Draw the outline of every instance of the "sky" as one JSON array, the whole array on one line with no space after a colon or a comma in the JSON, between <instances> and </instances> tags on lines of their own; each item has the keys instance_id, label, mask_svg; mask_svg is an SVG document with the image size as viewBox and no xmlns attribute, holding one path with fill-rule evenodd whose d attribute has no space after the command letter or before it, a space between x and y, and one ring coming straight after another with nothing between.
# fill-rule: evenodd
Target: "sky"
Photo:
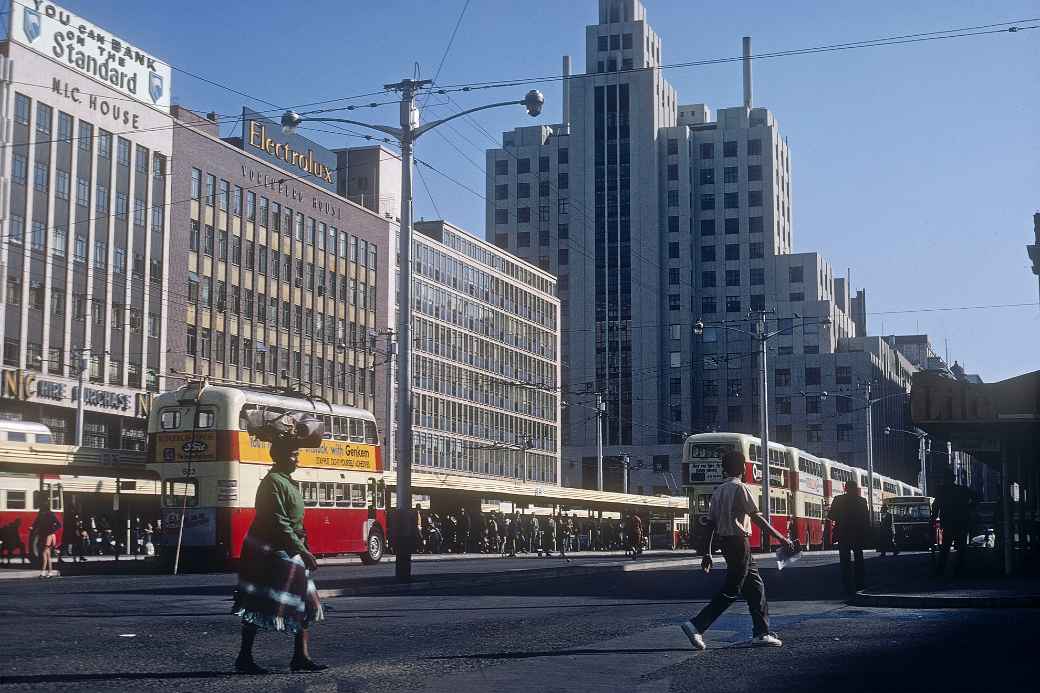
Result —
<instances>
[{"instance_id":1,"label":"sky","mask_svg":"<svg viewBox=\"0 0 1040 693\"><path fill-rule=\"evenodd\" d=\"M850 272L854 287L866 289L870 334L929 334L938 352L991 382L1040 368L1040 313L1037 277L1031 274L1025 246L1033 241L1032 216L1040 207L1040 31L1036 30L755 61L754 104L772 110L791 146L794 252L820 251L840 276ZM434 78L442 85L559 75L562 55L571 54L576 72L584 71L584 26L596 22L597 0L467 0L353 2L315 0L279 3L238 0L134 3L102 0L65 0L64 6L173 65L173 101L198 111L229 115L225 136L243 105L266 110L365 94L407 77ZM645 0L647 19L661 37L663 64L739 55L741 36L753 36L755 54L1018 20L1040 26L1040 0L818 1L711 3L686 0ZM559 122L562 107L559 82L538 85L546 95L545 115L534 122L520 107L490 110L476 116L482 129L466 121L420 140L416 154L445 174L423 169L415 190L416 217L443 218L484 236L484 151L500 142L501 132L523 125ZM684 103L706 103L714 109L742 103L739 63L665 71ZM452 95L461 108L524 96L528 85ZM375 123L397 124L397 106L389 104L334 114ZM329 147L359 146L364 140L325 133L302 133ZM454 112L443 96L428 102L425 120ZM385 95L338 102L330 106L388 101ZM922 310L1024 303L1028 306L959 310ZM448 52L449 39L461 15L459 30Z\"/></svg>"}]
</instances>

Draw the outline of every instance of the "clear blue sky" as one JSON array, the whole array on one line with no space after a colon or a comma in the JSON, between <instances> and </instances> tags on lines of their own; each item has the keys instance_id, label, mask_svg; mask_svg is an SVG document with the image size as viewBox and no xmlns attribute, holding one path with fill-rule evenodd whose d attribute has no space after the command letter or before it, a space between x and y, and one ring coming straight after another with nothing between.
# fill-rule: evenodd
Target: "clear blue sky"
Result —
<instances>
[{"instance_id":1,"label":"clear blue sky","mask_svg":"<svg viewBox=\"0 0 1040 693\"><path fill-rule=\"evenodd\" d=\"M755 63L755 101L773 110L792 149L795 251L820 251L841 275L850 267L854 286L867 289L871 334L928 332L940 353L944 352L990 381L1040 368L1040 311L1036 307L882 315L877 312L919 308L1037 302L1037 280L1030 272L1024 246L1032 240L1032 214L1040 208L1040 30L762 61ZM365 93L412 74L417 61L425 78L433 75L465 0L354 2L323 0L275 3L238 0L131 3L99 0L66 0L64 5L174 65L281 106ZM735 3L646 0L648 19L662 38L665 64L739 54L741 35L753 35L755 53L1039 17L1037 0L851 1L778 3L758 0ZM572 54L577 72L584 69L584 26L595 21L597 1L472 0L439 80L442 84L559 74L561 55ZM493 143L471 124L444 132L455 147L431 132L419 146L418 155L481 194L484 190L483 151ZM415 192L418 216L441 216L483 235L484 200L430 171L423 171L438 212L419 181ZM728 65L667 71L683 103L704 102L715 108L740 104L740 66ZM234 115L244 103L258 109L271 108L176 72L173 87L175 101L200 110ZM531 122L522 112L503 109L478 115L481 124L498 139L503 130ZM462 106L522 96L525 86L459 95ZM546 84L546 123L560 119L560 88ZM395 106L355 111L359 119L396 123ZM334 148L361 141L316 134L313 138ZM449 112L432 100L430 116Z\"/></svg>"}]
</instances>

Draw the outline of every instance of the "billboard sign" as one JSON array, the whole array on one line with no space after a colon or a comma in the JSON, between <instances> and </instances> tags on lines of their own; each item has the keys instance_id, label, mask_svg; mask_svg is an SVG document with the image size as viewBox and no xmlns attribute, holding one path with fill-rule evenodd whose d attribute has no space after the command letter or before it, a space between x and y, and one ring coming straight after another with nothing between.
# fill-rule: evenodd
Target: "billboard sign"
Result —
<instances>
[{"instance_id":1,"label":"billboard sign","mask_svg":"<svg viewBox=\"0 0 1040 693\"><path fill-rule=\"evenodd\" d=\"M139 102L167 111L170 105L172 67L56 4L39 0L12 1L9 38L20 45L53 59L70 69L107 84L113 89Z\"/></svg>"},{"instance_id":2,"label":"billboard sign","mask_svg":"<svg viewBox=\"0 0 1040 693\"><path fill-rule=\"evenodd\" d=\"M267 161L273 165L333 193L337 193L337 154L310 140L295 134L285 134L279 124L247 108L243 108L242 123L242 146L245 151Z\"/></svg>"}]
</instances>

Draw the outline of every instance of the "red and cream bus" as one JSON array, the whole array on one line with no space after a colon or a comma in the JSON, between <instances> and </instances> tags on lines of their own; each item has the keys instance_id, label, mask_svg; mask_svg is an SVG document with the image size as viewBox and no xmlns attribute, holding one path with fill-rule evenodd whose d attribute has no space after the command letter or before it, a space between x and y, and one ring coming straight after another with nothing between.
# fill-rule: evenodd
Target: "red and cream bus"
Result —
<instances>
[{"instance_id":1,"label":"red and cream bus","mask_svg":"<svg viewBox=\"0 0 1040 693\"><path fill-rule=\"evenodd\" d=\"M736 433L706 433L691 436L684 442L683 457L683 468L687 478L687 492L691 500L691 521L694 546L700 548L703 544L710 498L715 488L724 480L721 461L723 452L735 448L743 454L747 462L743 480L751 486L756 502L761 508L761 466L759 460L760 440L752 436ZM785 446L769 442L770 492L770 521L773 527L786 536L791 513L795 506L791 491L789 452ZM753 547L764 547L760 528L753 524L750 542Z\"/></svg>"},{"instance_id":2,"label":"red and cream bus","mask_svg":"<svg viewBox=\"0 0 1040 693\"><path fill-rule=\"evenodd\" d=\"M13 554L21 560L22 553L17 548L22 547L32 562L36 563L40 555L42 539L30 531L40 510L48 504L60 522L64 523L62 486L58 475L41 475L34 473L2 472L0 476L0 553L5 559ZM19 461L30 461L36 445L50 445L52 440L51 431L44 425L39 423L1 419L0 424L0 446L7 453L15 455ZM57 533L57 545L61 547L63 532L61 528Z\"/></svg>"},{"instance_id":3,"label":"red and cream bus","mask_svg":"<svg viewBox=\"0 0 1040 693\"><path fill-rule=\"evenodd\" d=\"M824 542L824 481L826 473L823 459L797 448L788 447L791 476L791 488L794 498L794 506L791 512L793 528L788 534L799 541L806 548L822 547Z\"/></svg>"},{"instance_id":4,"label":"red and cream bus","mask_svg":"<svg viewBox=\"0 0 1040 693\"><path fill-rule=\"evenodd\" d=\"M200 559L210 563L222 563L239 558L243 541L255 515L254 499L260 482L271 466L270 445L248 434L244 415L256 409L277 413L309 413L325 421L325 436L320 447L300 449L299 467L292 477L299 483L305 499L305 526L309 548L316 555L355 553L366 563L379 562L385 550L386 514L382 481L382 463L374 416L366 410L331 404L298 396L193 381L180 389L156 396L149 418L149 460L162 480L163 532L159 553L169 559L180 541L182 560Z\"/></svg>"},{"instance_id":5,"label":"red and cream bus","mask_svg":"<svg viewBox=\"0 0 1040 693\"><path fill-rule=\"evenodd\" d=\"M836 496L844 494L846 489L846 483L856 478L857 469L843 463L823 458L824 472L824 506L823 510L824 524L824 548L831 548L833 543L831 522L827 519L831 505Z\"/></svg>"}]
</instances>

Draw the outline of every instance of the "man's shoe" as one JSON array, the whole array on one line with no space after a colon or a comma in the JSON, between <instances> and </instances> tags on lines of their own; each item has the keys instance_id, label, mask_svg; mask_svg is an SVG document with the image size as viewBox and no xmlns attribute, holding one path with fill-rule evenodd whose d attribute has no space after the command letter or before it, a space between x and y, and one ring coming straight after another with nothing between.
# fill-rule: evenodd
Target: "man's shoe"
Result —
<instances>
[{"instance_id":1,"label":"man's shoe","mask_svg":"<svg viewBox=\"0 0 1040 693\"><path fill-rule=\"evenodd\" d=\"M327 670L328 666L315 663L313 660L307 659L298 660L293 659L290 664L290 668L293 673L302 672L317 672Z\"/></svg>"},{"instance_id":2,"label":"man's shoe","mask_svg":"<svg viewBox=\"0 0 1040 693\"><path fill-rule=\"evenodd\" d=\"M706 650L706 645L701 633L697 630L692 621L686 621L681 626L682 630L689 640L692 646L696 650Z\"/></svg>"},{"instance_id":3,"label":"man's shoe","mask_svg":"<svg viewBox=\"0 0 1040 693\"><path fill-rule=\"evenodd\" d=\"M751 642L754 647L782 647L782 641L774 634L769 633L762 635L753 637Z\"/></svg>"},{"instance_id":4,"label":"man's shoe","mask_svg":"<svg viewBox=\"0 0 1040 693\"><path fill-rule=\"evenodd\" d=\"M235 670L237 673L251 675L265 675L269 673L269 671L257 665L251 657L247 659L242 657L238 657L235 662Z\"/></svg>"}]
</instances>

